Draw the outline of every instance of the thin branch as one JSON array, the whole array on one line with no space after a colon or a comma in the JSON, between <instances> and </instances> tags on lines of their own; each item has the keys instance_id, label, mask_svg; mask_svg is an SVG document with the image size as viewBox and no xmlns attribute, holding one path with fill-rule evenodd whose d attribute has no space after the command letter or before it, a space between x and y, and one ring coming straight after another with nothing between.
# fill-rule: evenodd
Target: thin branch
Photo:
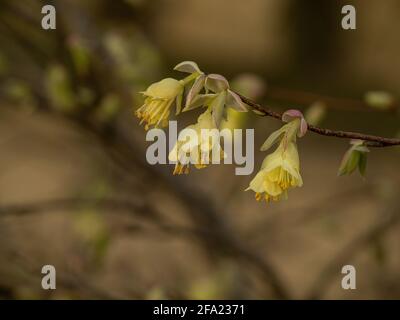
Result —
<instances>
[{"instance_id":1,"label":"thin branch","mask_svg":"<svg viewBox=\"0 0 400 320\"><path fill-rule=\"evenodd\" d=\"M344 131L340 131L323 128L311 125L309 125L309 131L322 135L326 136L330 136L339 138L356 139L366 141L368 146L373 147L384 147L395 146L400 145L400 139L392 138L388 138L366 134L354 132ZM240 97L242 101L255 110L262 116L268 116L282 121L282 114L278 112L272 110L255 102L244 96L237 93Z\"/></svg>"},{"instance_id":2,"label":"thin branch","mask_svg":"<svg viewBox=\"0 0 400 320\"><path fill-rule=\"evenodd\" d=\"M111 210L119 209L130 210L128 211L133 212L142 217L149 217L152 213L147 204L137 204L130 201L119 199L95 199L73 198L60 198L56 199L46 200L28 204L22 204L0 205L0 217L13 216L20 216L40 212L45 212L55 210L71 209L89 205L93 205L95 204Z\"/></svg>"},{"instance_id":3,"label":"thin branch","mask_svg":"<svg viewBox=\"0 0 400 320\"><path fill-rule=\"evenodd\" d=\"M25 204L12 204L4 205L0 204L0 218L11 217L23 217L35 214L41 214L49 212L58 212L65 210L77 209L83 206L94 205L102 209L107 209L109 213L116 214L127 212L135 216L149 220L156 227L162 232L175 235L205 237L215 237L210 230L169 224L164 222L161 216L152 208L147 204L138 204L121 199L105 199L73 198L59 198L33 202ZM143 227L135 224L127 226L124 230L128 231L137 230Z\"/></svg>"}]
</instances>

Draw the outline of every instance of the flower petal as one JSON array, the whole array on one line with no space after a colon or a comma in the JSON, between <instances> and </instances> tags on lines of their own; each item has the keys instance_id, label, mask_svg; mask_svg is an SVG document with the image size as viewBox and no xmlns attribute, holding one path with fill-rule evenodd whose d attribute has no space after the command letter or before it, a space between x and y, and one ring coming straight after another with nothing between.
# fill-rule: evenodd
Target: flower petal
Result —
<instances>
[{"instance_id":1,"label":"flower petal","mask_svg":"<svg viewBox=\"0 0 400 320\"><path fill-rule=\"evenodd\" d=\"M248 111L247 108L239 96L239 95L234 92L230 90L228 90L227 101L226 99L226 104L228 108L231 108L239 112L246 112Z\"/></svg>"},{"instance_id":2,"label":"flower petal","mask_svg":"<svg viewBox=\"0 0 400 320\"><path fill-rule=\"evenodd\" d=\"M212 102L210 106L212 110L212 115L216 128L219 128L222 119L224 115L224 107L226 99L226 95L225 92L220 92L217 96Z\"/></svg>"},{"instance_id":3,"label":"flower petal","mask_svg":"<svg viewBox=\"0 0 400 320\"><path fill-rule=\"evenodd\" d=\"M282 121L286 122L290 122L296 119L300 119L300 126L298 131L297 134L298 137L302 137L306 134L308 129L308 125L302 113L298 110L294 109L289 109L291 110L287 110L282 116Z\"/></svg>"},{"instance_id":4,"label":"flower petal","mask_svg":"<svg viewBox=\"0 0 400 320\"><path fill-rule=\"evenodd\" d=\"M366 170L367 164L367 154L365 153L360 153L360 157L359 161L358 166L359 171L362 176L365 177Z\"/></svg>"},{"instance_id":5,"label":"flower petal","mask_svg":"<svg viewBox=\"0 0 400 320\"><path fill-rule=\"evenodd\" d=\"M202 95L197 95L191 102L188 106L187 104L183 110L183 112L185 112L202 106L206 106L218 95L214 94L200 94Z\"/></svg>"},{"instance_id":6,"label":"flower petal","mask_svg":"<svg viewBox=\"0 0 400 320\"><path fill-rule=\"evenodd\" d=\"M202 72L196 63L192 61L185 61L180 63L174 67L174 70L182 72L191 73L196 73L194 72L202 73Z\"/></svg>"},{"instance_id":7,"label":"flower petal","mask_svg":"<svg viewBox=\"0 0 400 320\"><path fill-rule=\"evenodd\" d=\"M368 148L368 147L361 145L355 145L357 146L353 146L353 150L355 150L362 153L367 153L371 151Z\"/></svg>"},{"instance_id":8,"label":"flower petal","mask_svg":"<svg viewBox=\"0 0 400 320\"><path fill-rule=\"evenodd\" d=\"M304 118L302 113L298 110L294 109L290 109L290 110L285 111L282 116L282 121L287 122L289 122L297 118Z\"/></svg>"},{"instance_id":9,"label":"flower petal","mask_svg":"<svg viewBox=\"0 0 400 320\"><path fill-rule=\"evenodd\" d=\"M308 125L305 119L303 117L301 120L300 126L300 130L298 132L298 137L302 137L307 133L308 129Z\"/></svg>"},{"instance_id":10,"label":"flower petal","mask_svg":"<svg viewBox=\"0 0 400 320\"><path fill-rule=\"evenodd\" d=\"M191 88L188 93L186 99L185 108L189 107L194 98L198 95L203 88L204 87L205 79L205 75L199 75L201 76L197 77Z\"/></svg>"},{"instance_id":11,"label":"flower petal","mask_svg":"<svg viewBox=\"0 0 400 320\"><path fill-rule=\"evenodd\" d=\"M183 90L176 98L176 115L177 115L181 112L182 106L183 94Z\"/></svg>"},{"instance_id":12,"label":"flower petal","mask_svg":"<svg viewBox=\"0 0 400 320\"><path fill-rule=\"evenodd\" d=\"M264 192L264 187L263 187L266 174L266 172L262 170L260 170L252 180L249 185L249 187L245 190L252 190L255 192L260 192L258 193Z\"/></svg>"},{"instance_id":13,"label":"flower petal","mask_svg":"<svg viewBox=\"0 0 400 320\"><path fill-rule=\"evenodd\" d=\"M275 197L279 196L282 192L283 191L281 187L275 182L270 181L267 179L265 179L263 185L265 192L269 195L273 197Z\"/></svg>"},{"instance_id":14,"label":"flower petal","mask_svg":"<svg viewBox=\"0 0 400 320\"><path fill-rule=\"evenodd\" d=\"M358 167L359 163L360 156L360 152L356 151L355 151L352 146L349 150L347 150L342 160L341 164L339 168L338 173L339 176L347 174L350 174Z\"/></svg>"},{"instance_id":15,"label":"flower petal","mask_svg":"<svg viewBox=\"0 0 400 320\"><path fill-rule=\"evenodd\" d=\"M157 98L160 99L173 99L179 94L183 91L183 87L181 83L177 80L172 78L166 78L158 82L152 84L147 88L145 92L141 92L146 96L151 97L155 99Z\"/></svg>"},{"instance_id":16,"label":"flower petal","mask_svg":"<svg viewBox=\"0 0 400 320\"><path fill-rule=\"evenodd\" d=\"M210 90L216 93L229 89L229 84L225 77L221 76L223 75L213 74L211 74L207 76L205 84L205 87Z\"/></svg>"},{"instance_id":17,"label":"flower petal","mask_svg":"<svg viewBox=\"0 0 400 320\"><path fill-rule=\"evenodd\" d=\"M267 138L263 144L260 149L260 151L266 151L272 147L281 137L285 132L287 129L287 127L286 126L282 126L281 128L275 131Z\"/></svg>"}]
</instances>

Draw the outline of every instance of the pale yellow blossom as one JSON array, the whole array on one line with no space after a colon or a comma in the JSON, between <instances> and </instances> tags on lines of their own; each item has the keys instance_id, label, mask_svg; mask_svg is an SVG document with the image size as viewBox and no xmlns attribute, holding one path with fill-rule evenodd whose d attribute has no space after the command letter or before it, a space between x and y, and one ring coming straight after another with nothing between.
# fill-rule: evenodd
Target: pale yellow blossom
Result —
<instances>
[{"instance_id":1,"label":"pale yellow blossom","mask_svg":"<svg viewBox=\"0 0 400 320\"><path fill-rule=\"evenodd\" d=\"M200 115L196 124L191 125L184 129L192 129L193 135L188 136L185 140L177 142L169 155L169 160L175 162L176 162L175 168L173 174L188 174L190 165L191 163L198 169L205 168L215 157L218 162L225 157L225 155L220 145L219 132L214 123L210 109L209 109L201 115Z\"/></svg>"},{"instance_id":2,"label":"pale yellow blossom","mask_svg":"<svg viewBox=\"0 0 400 320\"><path fill-rule=\"evenodd\" d=\"M137 117L141 119L141 123L145 122L145 130L149 129L150 126L159 127L164 127L168 125L168 122L172 105L176 100L177 108L180 108L184 87L182 82L172 78L166 78L149 86L146 91L142 92L145 97L146 97L144 105L139 108L135 113Z\"/></svg>"},{"instance_id":3,"label":"pale yellow blossom","mask_svg":"<svg viewBox=\"0 0 400 320\"><path fill-rule=\"evenodd\" d=\"M287 198L287 190L296 187L301 187L303 183L300 173L300 167L298 151L295 142L287 142L286 140L282 140L276 151L266 157L263 162L261 169L250 183L248 190L253 190L256 194L256 200L276 201Z\"/></svg>"}]
</instances>

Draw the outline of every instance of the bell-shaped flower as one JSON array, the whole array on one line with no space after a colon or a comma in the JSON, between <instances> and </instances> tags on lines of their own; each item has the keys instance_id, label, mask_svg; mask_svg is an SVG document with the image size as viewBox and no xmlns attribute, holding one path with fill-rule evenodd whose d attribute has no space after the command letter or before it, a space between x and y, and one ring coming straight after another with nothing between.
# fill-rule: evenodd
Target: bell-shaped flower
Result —
<instances>
[{"instance_id":1,"label":"bell-shaped flower","mask_svg":"<svg viewBox=\"0 0 400 320\"><path fill-rule=\"evenodd\" d=\"M299 157L296 144L293 142L285 143L285 140L282 140L278 148L271 154L266 157L263 162L260 170L250 184L247 190L253 190L256 194L256 200L277 201L287 198L287 190L294 187L301 187L303 183L300 171Z\"/></svg>"},{"instance_id":2,"label":"bell-shaped flower","mask_svg":"<svg viewBox=\"0 0 400 320\"><path fill-rule=\"evenodd\" d=\"M182 82L172 78L166 78L149 86L146 91L141 93L146 97L145 102L135 113L138 118L141 119L141 123L145 122L145 129L148 130L150 126L159 127L163 127L167 126L171 108L174 102L176 102L176 109L180 111L184 88L184 84Z\"/></svg>"},{"instance_id":3,"label":"bell-shaped flower","mask_svg":"<svg viewBox=\"0 0 400 320\"><path fill-rule=\"evenodd\" d=\"M260 170L251 182L247 190L253 190L256 194L256 200L277 201L287 198L287 190L296 187L301 187L303 183L300 173L300 165L298 152L296 142L296 138L304 135L307 130L307 124L301 112L297 110L289 110L282 115L282 120L288 123L270 135L261 147L261 151L265 151L272 147L275 143L279 142L277 149L271 154L266 157L263 162Z\"/></svg>"},{"instance_id":4,"label":"bell-shaped flower","mask_svg":"<svg viewBox=\"0 0 400 320\"><path fill-rule=\"evenodd\" d=\"M219 132L214 124L210 110L208 109L207 111L200 115L196 124L187 127L180 132L177 142L169 154L169 160L177 163L176 164L173 174L188 174L190 165L191 163L198 169L205 168L212 160L212 163L219 163L225 156L221 146Z\"/></svg>"}]
</instances>

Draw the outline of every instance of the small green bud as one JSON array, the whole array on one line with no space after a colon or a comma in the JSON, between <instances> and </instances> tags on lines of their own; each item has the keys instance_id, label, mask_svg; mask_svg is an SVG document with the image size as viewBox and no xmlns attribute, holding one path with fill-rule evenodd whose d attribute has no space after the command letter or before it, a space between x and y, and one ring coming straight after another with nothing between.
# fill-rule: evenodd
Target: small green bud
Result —
<instances>
[{"instance_id":1,"label":"small green bud","mask_svg":"<svg viewBox=\"0 0 400 320\"><path fill-rule=\"evenodd\" d=\"M364 141L358 140L352 140L351 143L352 145L345 154L343 158L340 166L338 172L339 176L345 175L349 175L354 172L357 168L362 176L365 176L367 163L367 154L370 150L364 145Z\"/></svg>"}]
</instances>

